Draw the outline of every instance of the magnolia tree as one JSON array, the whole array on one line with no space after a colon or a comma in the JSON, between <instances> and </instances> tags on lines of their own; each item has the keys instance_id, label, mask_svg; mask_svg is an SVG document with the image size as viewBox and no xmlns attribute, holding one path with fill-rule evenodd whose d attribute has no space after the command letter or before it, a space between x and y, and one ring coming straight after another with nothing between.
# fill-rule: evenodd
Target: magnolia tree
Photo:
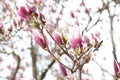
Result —
<instances>
[{"instance_id":1,"label":"magnolia tree","mask_svg":"<svg viewBox=\"0 0 120 80\"><path fill-rule=\"evenodd\" d=\"M120 9L120 0L1 0L0 3L0 66L0 80L51 80L49 79L56 80L119 80L120 76L119 59L119 45L116 43L119 43L119 23L120 15L119 17L120 12L119 7Z\"/></svg>"}]
</instances>

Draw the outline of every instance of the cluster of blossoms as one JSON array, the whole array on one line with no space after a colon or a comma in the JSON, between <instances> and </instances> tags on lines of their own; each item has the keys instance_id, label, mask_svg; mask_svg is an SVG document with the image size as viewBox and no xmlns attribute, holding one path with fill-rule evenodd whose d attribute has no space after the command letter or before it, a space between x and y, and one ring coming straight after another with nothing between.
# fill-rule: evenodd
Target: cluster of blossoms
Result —
<instances>
[{"instance_id":1,"label":"cluster of blossoms","mask_svg":"<svg viewBox=\"0 0 120 80\"><path fill-rule=\"evenodd\" d=\"M18 12L18 14L24 21L28 21L29 23L29 24L33 30L32 30L34 37L34 41L35 39L36 43L40 45L43 49L46 48L47 45L44 34L43 33L43 25L45 25L46 21L45 20L45 16L41 13L38 14L35 6L31 6L27 4L25 5L27 6L21 6ZM39 26L42 24L42 27Z\"/></svg>"},{"instance_id":2,"label":"cluster of blossoms","mask_svg":"<svg viewBox=\"0 0 120 80\"><path fill-rule=\"evenodd\" d=\"M23 6L19 8L18 14L22 19L28 21L30 23L33 35L34 35L34 39L37 44L41 46L41 48L48 50L49 53L59 62L60 68L64 76L67 76L67 71L66 69L70 70L73 73L77 71L78 69L82 69L83 65L89 62L91 58L93 52L97 50L98 50L98 49L101 45L103 41L99 40L99 39L98 35L95 35L91 34L91 39L88 37L84 35L82 35L82 34L79 30L79 28L75 28L76 32L72 32L75 34L70 35L71 37L66 36L65 33L61 33L57 32L50 33L46 28L45 26L46 22L45 16L41 13L37 13L36 11L36 7L35 6L31 6L27 4L26 3L26 7ZM62 51L63 49L64 54L68 56L73 62L73 66L71 67L69 67L65 65L52 53L52 50L51 52L48 46L49 40L49 38L48 40L45 34L44 35L44 30L46 30L46 31L53 40L60 48ZM70 51L68 50L72 49L72 51ZM71 78L69 78L72 80L75 80Z\"/></svg>"}]
</instances>

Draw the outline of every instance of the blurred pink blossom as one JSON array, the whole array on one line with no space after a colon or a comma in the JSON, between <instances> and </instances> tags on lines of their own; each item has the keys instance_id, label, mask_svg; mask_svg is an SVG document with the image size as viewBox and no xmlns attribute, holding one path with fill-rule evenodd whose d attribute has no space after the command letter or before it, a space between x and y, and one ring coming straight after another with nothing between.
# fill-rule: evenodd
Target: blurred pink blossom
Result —
<instances>
[{"instance_id":1,"label":"blurred pink blossom","mask_svg":"<svg viewBox=\"0 0 120 80\"><path fill-rule=\"evenodd\" d=\"M26 20L30 20L30 15L34 14L37 18L38 14L36 12L36 7L35 6L31 6L27 4L26 3L26 8L25 6L21 6L18 12L18 14L22 19Z\"/></svg>"},{"instance_id":2,"label":"blurred pink blossom","mask_svg":"<svg viewBox=\"0 0 120 80\"><path fill-rule=\"evenodd\" d=\"M60 69L63 74L63 76L67 76L67 72L65 67L60 63L59 62Z\"/></svg>"},{"instance_id":3,"label":"blurred pink blossom","mask_svg":"<svg viewBox=\"0 0 120 80\"><path fill-rule=\"evenodd\" d=\"M82 37L80 33L80 31L77 31L80 29L77 30L76 28L76 34L75 32L73 36L72 34L72 38L70 40L70 44L73 49L75 49L79 46L81 49L83 46L82 42L83 43Z\"/></svg>"},{"instance_id":4,"label":"blurred pink blossom","mask_svg":"<svg viewBox=\"0 0 120 80\"><path fill-rule=\"evenodd\" d=\"M39 32L41 31L37 29L38 30L33 30L34 39L36 43L40 45L43 49L46 48L47 45L45 37L43 34L44 33Z\"/></svg>"},{"instance_id":5,"label":"blurred pink blossom","mask_svg":"<svg viewBox=\"0 0 120 80\"><path fill-rule=\"evenodd\" d=\"M13 29L11 24L8 29L9 32L12 32Z\"/></svg>"},{"instance_id":6,"label":"blurred pink blossom","mask_svg":"<svg viewBox=\"0 0 120 80\"><path fill-rule=\"evenodd\" d=\"M58 32L54 32L53 35L53 36L57 43L58 43L62 45L62 39L59 33Z\"/></svg>"},{"instance_id":7,"label":"blurred pink blossom","mask_svg":"<svg viewBox=\"0 0 120 80\"><path fill-rule=\"evenodd\" d=\"M114 68L115 76L118 76L120 72L120 68L117 61L115 59L114 61Z\"/></svg>"},{"instance_id":8,"label":"blurred pink blossom","mask_svg":"<svg viewBox=\"0 0 120 80\"><path fill-rule=\"evenodd\" d=\"M70 13L70 16L73 18L75 18L75 16L72 10Z\"/></svg>"},{"instance_id":9,"label":"blurred pink blossom","mask_svg":"<svg viewBox=\"0 0 120 80\"><path fill-rule=\"evenodd\" d=\"M75 76L74 73L70 76L70 80L75 80Z\"/></svg>"},{"instance_id":10,"label":"blurred pink blossom","mask_svg":"<svg viewBox=\"0 0 120 80\"><path fill-rule=\"evenodd\" d=\"M84 36L84 44L85 42L88 46L90 43L90 41L88 37L86 36Z\"/></svg>"},{"instance_id":11,"label":"blurred pink blossom","mask_svg":"<svg viewBox=\"0 0 120 80\"><path fill-rule=\"evenodd\" d=\"M47 23L46 22L45 16L41 13L40 14L40 18L39 18L42 23L43 24Z\"/></svg>"},{"instance_id":12,"label":"blurred pink blossom","mask_svg":"<svg viewBox=\"0 0 120 80\"><path fill-rule=\"evenodd\" d=\"M18 12L18 14L22 19L29 20L30 18L29 14L25 8L24 6L21 6Z\"/></svg>"}]
</instances>

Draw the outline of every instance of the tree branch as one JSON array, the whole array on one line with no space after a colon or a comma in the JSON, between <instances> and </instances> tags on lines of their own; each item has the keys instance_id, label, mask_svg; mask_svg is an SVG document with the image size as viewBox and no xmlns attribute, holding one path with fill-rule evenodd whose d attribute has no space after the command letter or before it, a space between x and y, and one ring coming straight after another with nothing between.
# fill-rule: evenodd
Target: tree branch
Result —
<instances>
[{"instance_id":1,"label":"tree branch","mask_svg":"<svg viewBox=\"0 0 120 80\"><path fill-rule=\"evenodd\" d=\"M36 50L32 43L32 38L31 41L31 50L30 48L31 52L32 64L33 77L37 80L37 69L36 62L37 58L35 57L37 57Z\"/></svg>"},{"instance_id":2,"label":"tree branch","mask_svg":"<svg viewBox=\"0 0 120 80\"><path fill-rule=\"evenodd\" d=\"M38 80L43 80L45 78L46 74L51 67L52 67L55 62L55 60L52 60L51 62L45 70L40 77L40 79Z\"/></svg>"},{"instance_id":3,"label":"tree branch","mask_svg":"<svg viewBox=\"0 0 120 80\"><path fill-rule=\"evenodd\" d=\"M114 58L114 60L115 58L117 62L118 61L117 58L116 51L116 47L114 39L114 33L113 35L114 31L113 26L113 21L114 15L112 15L111 16L110 11L111 10L107 9L109 15L110 21L110 32L111 40L113 51L112 51Z\"/></svg>"},{"instance_id":4,"label":"tree branch","mask_svg":"<svg viewBox=\"0 0 120 80\"><path fill-rule=\"evenodd\" d=\"M17 54L16 55L14 51L13 53L12 53L15 58L17 62L17 66L15 71L13 71L12 76L10 79L11 80L16 80L16 75L19 69L20 65L20 61L21 61L19 56Z\"/></svg>"}]
</instances>

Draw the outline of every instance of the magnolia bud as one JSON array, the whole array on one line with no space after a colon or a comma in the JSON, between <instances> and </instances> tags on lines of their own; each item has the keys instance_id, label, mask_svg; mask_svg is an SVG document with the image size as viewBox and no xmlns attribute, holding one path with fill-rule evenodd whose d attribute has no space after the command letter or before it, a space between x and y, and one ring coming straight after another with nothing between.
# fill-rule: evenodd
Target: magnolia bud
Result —
<instances>
[{"instance_id":1,"label":"magnolia bud","mask_svg":"<svg viewBox=\"0 0 120 80\"><path fill-rule=\"evenodd\" d=\"M59 62L60 69L63 74L63 76L67 76L67 72L65 67L60 63Z\"/></svg>"},{"instance_id":2,"label":"magnolia bud","mask_svg":"<svg viewBox=\"0 0 120 80\"><path fill-rule=\"evenodd\" d=\"M92 54L90 52L87 56L86 63L89 63L90 59L91 61Z\"/></svg>"},{"instance_id":3,"label":"magnolia bud","mask_svg":"<svg viewBox=\"0 0 120 80\"><path fill-rule=\"evenodd\" d=\"M75 16L72 10L70 13L70 16L73 18L75 18Z\"/></svg>"},{"instance_id":4,"label":"magnolia bud","mask_svg":"<svg viewBox=\"0 0 120 80\"><path fill-rule=\"evenodd\" d=\"M40 14L40 21L41 21L44 26L46 22L45 16L41 13Z\"/></svg>"},{"instance_id":5,"label":"magnolia bud","mask_svg":"<svg viewBox=\"0 0 120 80\"><path fill-rule=\"evenodd\" d=\"M0 21L0 33L3 34L4 34L4 27L2 23Z\"/></svg>"},{"instance_id":6,"label":"magnolia bud","mask_svg":"<svg viewBox=\"0 0 120 80\"><path fill-rule=\"evenodd\" d=\"M65 34L63 32L62 34L62 39L64 44L68 43L67 42L67 38Z\"/></svg>"},{"instance_id":7,"label":"magnolia bud","mask_svg":"<svg viewBox=\"0 0 120 80\"><path fill-rule=\"evenodd\" d=\"M63 41L62 43L62 39L59 33L55 32L54 31L53 36L54 38L58 44L62 45Z\"/></svg>"},{"instance_id":8,"label":"magnolia bud","mask_svg":"<svg viewBox=\"0 0 120 80\"><path fill-rule=\"evenodd\" d=\"M40 30L35 30L34 32L33 30L34 37L34 41L35 39L36 43L40 45L43 49L46 48L47 44L45 37L43 34L43 33L40 32Z\"/></svg>"},{"instance_id":9,"label":"magnolia bud","mask_svg":"<svg viewBox=\"0 0 120 80\"><path fill-rule=\"evenodd\" d=\"M120 72L120 68L117 61L115 59L114 61L114 67L115 77L118 78L119 77L120 79L120 74L119 76Z\"/></svg>"},{"instance_id":10,"label":"magnolia bud","mask_svg":"<svg viewBox=\"0 0 120 80\"><path fill-rule=\"evenodd\" d=\"M9 32L12 32L13 29L11 24L8 29Z\"/></svg>"}]
</instances>

